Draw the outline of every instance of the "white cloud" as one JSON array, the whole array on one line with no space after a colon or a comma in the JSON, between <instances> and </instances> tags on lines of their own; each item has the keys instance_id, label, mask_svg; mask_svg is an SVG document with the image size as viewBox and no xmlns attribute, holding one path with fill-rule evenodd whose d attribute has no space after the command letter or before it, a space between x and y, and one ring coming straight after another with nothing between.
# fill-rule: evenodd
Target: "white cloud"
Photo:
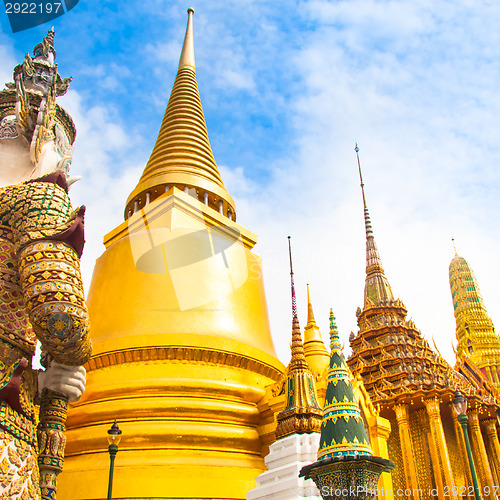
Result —
<instances>
[{"instance_id":1,"label":"white cloud","mask_svg":"<svg viewBox=\"0 0 500 500\"><path fill-rule=\"evenodd\" d=\"M72 175L80 175L84 178L71 187L70 196L75 207L84 203L87 207L85 219L86 233L86 242L81 264L85 287L88 289L95 261L104 251L103 236L125 220L123 216L126 199L137 183L145 163L127 160L127 152L133 158L138 139L131 136L131 130L125 130L120 124L114 123L105 107L97 105L88 108L77 91L71 91L59 101L70 113L77 125L77 137L72 167ZM122 158L118 170L115 165L117 156ZM148 159L145 152L143 158Z\"/></svg>"},{"instance_id":2,"label":"white cloud","mask_svg":"<svg viewBox=\"0 0 500 500\"><path fill-rule=\"evenodd\" d=\"M450 238L454 235L458 250L474 268L491 317L498 322L500 272L497 268L500 175L497 165L500 122L499 60L500 50L498 23L500 7L491 2L412 2L354 0L347 2L303 1L284 11L285 3L247 2L240 9L221 2L195 6L195 48L203 105L227 129L213 143L215 156L220 161L223 180L236 202L238 221L258 236L257 254L262 255L272 331L281 360L288 362L291 327L287 237L292 234L296 283L301 324L305 325L306 306L305 283L310 282L315 315L327 341L329 307L333 307L345 345L350 331L356 331L355 307L362 306L364 278L364 225L354 142L359 141L367 198L379 250L394 294L404 300L409 315L429 340L433 334L442 353L453 362L454 321L447 275L453 252ZM101 98L83 101L80 94L71 91L62 101L74 117L78 130L73 173L85 176L71 193L76 204L87 203L87 244L83 264L88 282L93 261L103 250L102 236L122 221L125 199L137 182L150 152L126 118L136 103L132 92L123 103L123 108L112 108ZM167 30L148 28L135 56L129 46L115 49L127 51L132 62L127 78L147 74L140 90L163 110L178 61L186 19L184 7L175 2L158 13ZM259 176L251 163L226 161L215 146L243 131L249 139L261 129L271 138L267 150L255 139L248 148L259 148L265 175ZM107 89L118 90L123 67L110 68L99 61L84 71L96 73ZM1 75L9 81L14 62L10 50L0 45ZM136 114L146 124L151 116Z\"/></svg>"}]
</instances>

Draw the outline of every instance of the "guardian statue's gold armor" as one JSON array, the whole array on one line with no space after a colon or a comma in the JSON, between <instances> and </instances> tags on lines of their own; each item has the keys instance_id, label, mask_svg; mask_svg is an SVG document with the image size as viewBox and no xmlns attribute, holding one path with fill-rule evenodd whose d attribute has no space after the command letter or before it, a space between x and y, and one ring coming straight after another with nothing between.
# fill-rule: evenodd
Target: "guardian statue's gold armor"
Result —
<instances>
[{"instance_id":1,"label":"guardian statue's gold armor","mask_svg":"<svg viewBox=\"0 0 500 500\"><path fill-rule=\"evenodd\" d=\"M24 63L14 69L14 82L0 93L0 187L0 248L0 499L54 499L57 473L61 470L64 450L64 424L67 401L78 399L84 391L85 371L81 366L90 358L89 324L78 262L83 248L83 208L73 210L67 192L73 179L68 177L75 131L71 118L55 103L55 98L67 90L69 80L61 80L54 63L53 32L49 32L43 42L35 47L33 59L27 53ZM41 343L43 364L48 368L45 372L34 371L32 364L37 339ZM40 404L38 432L35 411L37 397Z\"/></svg>"}]
</instances>

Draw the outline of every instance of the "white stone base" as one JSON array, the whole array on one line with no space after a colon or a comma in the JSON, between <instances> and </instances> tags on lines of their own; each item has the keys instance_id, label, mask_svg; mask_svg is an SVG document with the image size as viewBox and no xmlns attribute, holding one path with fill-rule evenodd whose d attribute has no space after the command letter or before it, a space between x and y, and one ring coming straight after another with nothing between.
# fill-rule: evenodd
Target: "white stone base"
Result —
<instances>
[{"instance_id":1,"label":"white stone base","mask_svg":"<svg viewBox=\"0 0 500 500\"><path fill-rule=\"evenodd\" d=\"M265 458L265 463L268 470L256 478L257 487L249 491L246 496L246 500L291 500L300 499L321 500L321 496L313 481L298 477L301 468L316 461L320 438L319 432L309 434L296 434L280 439L270 446L270 452Z\"/></svg>"}]
</instances>

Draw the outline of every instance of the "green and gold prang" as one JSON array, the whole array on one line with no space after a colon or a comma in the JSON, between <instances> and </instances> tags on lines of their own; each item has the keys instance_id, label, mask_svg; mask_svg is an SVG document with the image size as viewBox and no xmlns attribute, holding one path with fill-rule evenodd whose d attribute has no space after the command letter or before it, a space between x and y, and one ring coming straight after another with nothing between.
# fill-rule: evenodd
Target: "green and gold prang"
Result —
<instances>
[{"instance_id":1,"label":"green and gold prang","mask_svg":"<svg viewBox=\"0 0 500 500\"><path fill-rule=\"evenodd\" d=\"M363 422L350 380L349 373L343 354L333 312L330 311L330 345L331 349L328 379L321 431L321 438L318 453L318 460L343 455L372 455L372 453Z\"/></svg>"}]
</instances>

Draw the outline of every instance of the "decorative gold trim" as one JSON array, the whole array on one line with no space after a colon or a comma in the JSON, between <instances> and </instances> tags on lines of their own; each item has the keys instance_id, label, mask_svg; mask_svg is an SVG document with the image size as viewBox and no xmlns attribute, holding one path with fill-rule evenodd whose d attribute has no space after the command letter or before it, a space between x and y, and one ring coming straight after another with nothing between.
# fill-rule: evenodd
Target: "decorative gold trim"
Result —
<instances>
[{"instance_id":1,"label":"decorative gold trim","mask_svg":"<svg viewBox=\"0 0 500 500\"><path fill-rule=\"evenodd\" d=\"M126 363L150 361L161 361L205 363L219 364L251 371L265 376L273 380L278 381L282 373L273 367L258 360L253 358L230 352L197 347L181 346L162 346L164 347L141 348L115 351L92 357L85 366L88 372L90 371L121 364Z\"/></svg>"}]
</instances>

